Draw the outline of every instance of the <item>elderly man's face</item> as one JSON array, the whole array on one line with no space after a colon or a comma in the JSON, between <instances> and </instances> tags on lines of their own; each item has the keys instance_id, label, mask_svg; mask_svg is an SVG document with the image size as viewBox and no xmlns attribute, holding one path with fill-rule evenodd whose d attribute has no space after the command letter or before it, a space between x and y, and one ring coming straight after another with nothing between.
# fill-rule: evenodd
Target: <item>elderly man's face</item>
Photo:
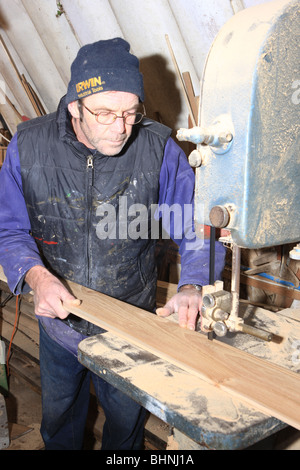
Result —
<instances>
[{"instance_id":1,"label":"elderly man's face","mask_svg":"<svg viewBox=\"0 0 300 470\"><path fill-rule=\"evenodd\" d=\"M101 153L105 155L111 156L119 154L131 135L132 129L132 125L126 124L124 119L118 118L110 125L99 124L95 116L88 111L85 106L94 113L105 112L112 112L120 116L126 116L127 113L135 113L139 105L139 97L131 93L115 91L108 91L89 96L83 99L81 107L76 100L69 104L68 108L73 118L73 126L78 140L85 144L89 148L96 149Z\"/></svg>"}]
</instances>

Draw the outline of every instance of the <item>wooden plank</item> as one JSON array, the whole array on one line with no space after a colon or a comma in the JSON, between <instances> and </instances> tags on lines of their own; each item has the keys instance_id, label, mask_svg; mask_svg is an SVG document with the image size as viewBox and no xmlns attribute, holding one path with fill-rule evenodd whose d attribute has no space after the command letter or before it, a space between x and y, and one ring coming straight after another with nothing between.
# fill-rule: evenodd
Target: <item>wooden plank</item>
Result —
<instances>
[{"instance_id":1,"label":"wooden plank","mask_svg":"<svg viewBox=\"0 0 300 470\"><path fill-rule=\"evenodd\" d=\"M189 72L183 72L182 74L183 80L185 84L186 91L188 95L190 104L191 104L191 109L193 113L194 122L197 123L198 121L198 101L196 97L195 98L194 90L190 74Z\"/></svg>"},{"instance_id":2,"label":"wooden plank","mask_svg":"<svg viewBox=\"0 0 300 470\"><path fill-rule=\"evenodd\" d=\"M17 328L19 332L21 332L30 339L34 341L35 343L39 344L39 328L37 318L34 318L28 315L23 310L19 309ZM13 327L15 319L15 308L8 305L1 309L0 314L2 321Z\"/></svg>"},{"instance_id":3,"label":"wooden plank","mask_svg":"<svg viewBox=\"0 0 300 470\"><path fill-rule=\"evenodd\" d=\"M193 126L196 126L196 120L195 120L193 111L187 91L185 85L185 83L179 69L177 61L170 42L169 37L166 33L165 37L174 66L182 89L187 106L188 106L190 118Z\"/></svg>"},{"instance_id":4,"label":"wooden plank","mask_svg":"<svg viewBox=\"0 0 300 470\"><path fill-rule=\"evenodd\" d=\"M6 155L7 147L5 146L0 146L0 168L1 168L4 161Z\"/></svg>"},{"instance_id":5,"label":"wooden plank","mask_svg":"<svg viewBox=\"0 0 300 470\"><path fill-rule=\"evenodd\" d=\"M158 280L157 282L156 301L157 306L160 307L164 306L167 302L173 296L177 293L177 284L170 283L163 281Z\"/></svg>"},{"instance_id":6,"label":"wooden plank","mask_svg":"<svg viewBox=\"0 0 300 470\"><path fill-rule=\"evenodd\" d=\"M0 42L2 45L6 53L11 64L14 69L17 76L20 82L22 81L21 76L17 67L4 40L1 34L0 36Z\"/></svg>"},{"instance_id":7,"label":"wooden plank","mask_svg":"<svg viewBox=\"0 0 300 470\"><path fill-rule=\"evenodd\" d=\"M244 400L265 414L273 416L300 430L300 375L225 344L215 341L209 341L206 336L194 331L179 328L177 324L165 318L162 318L138 308L73 283L67 282L68 289L82 302L79 307L72 307L66 304L65 308L72 313L93 323L137 346L142 348L200 377L204 380L227 392Z\"/></svg>"},{"instance_id":8,"label":"wooden plank","mask_svg":"<svg viewBox=\"0 0 300 470\"><path fill-rule=\"evenodd\" d=\"M22 116L16 108L14 104L13 104L9 98L4 92L0 86L0 92L4 97L5 99L5 103L7 103L15 113L19 120L22 121Z\"/></svg>"},{"instance_id":9,"label":"wooden plank","mask_svg":"<svg viewBox=\"0 0 300 470\"><path fill-rule=\"evenodd\" d=\"M31 337L27 335L21 330L17 329L13 337L13 349L24 352L25 355L33 360L39 360L39 344ZM9 323L3 320L1 322L1 336L4 341L9 344L11 340L13 332L13 326Z\"/></svg>"}]
</instances>

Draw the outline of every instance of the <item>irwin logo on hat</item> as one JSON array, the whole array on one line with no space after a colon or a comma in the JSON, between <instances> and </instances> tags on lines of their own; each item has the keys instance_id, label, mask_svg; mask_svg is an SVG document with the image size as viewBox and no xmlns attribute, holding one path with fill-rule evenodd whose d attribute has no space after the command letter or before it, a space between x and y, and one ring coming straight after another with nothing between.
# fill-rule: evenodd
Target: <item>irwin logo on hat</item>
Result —
<instances>
[{"instance_id":1,"label":"irwin logo on hat","mask_svg":"<svg viewBox=\"0 0 300 470\"><path fill-rule=\"evenodd\" d=\"M96 93L103 90L103 86L106 82L101 80L101 76L97 76L99 77L94 77L76 84L76 90L79 95L79 97L82 97L88 95L92 93Z\"/></svg>"}]
</instances>

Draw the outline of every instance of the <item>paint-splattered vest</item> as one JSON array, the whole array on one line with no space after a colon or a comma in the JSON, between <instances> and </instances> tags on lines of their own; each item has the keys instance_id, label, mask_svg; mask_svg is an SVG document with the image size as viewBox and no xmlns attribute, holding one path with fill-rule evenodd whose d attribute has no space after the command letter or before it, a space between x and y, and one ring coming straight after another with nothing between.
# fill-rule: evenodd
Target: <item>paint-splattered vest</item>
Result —
<instances>
[{"instance_id":1,"label":"paint-splattered vest","mask_svg":"<svg viewBox=\"0 0 300 470\"><path fill-rule=\"evenodd\" d=\"M91 150L76 140L70 121L70 117L62 99L57 112L22 124L18 128L18 146L20 157L23 190L31 225L32 232L46 266L55 274L80 284L148 310L153 310L155 305L156 273L154 254L156 240L151 239L151 206L158 203L160 172L165 145L171 133L170 129L146 118L140 125L134 126L129 142L118 156L108 157ZM100 329L71 315L67 319L69 326L85 334L96 334ZM147 221L139 219L139 206L144 217L147 212L148 226L147 234ZM141 228L141 237L136 235Z\"/></svg>"}]
</instances>

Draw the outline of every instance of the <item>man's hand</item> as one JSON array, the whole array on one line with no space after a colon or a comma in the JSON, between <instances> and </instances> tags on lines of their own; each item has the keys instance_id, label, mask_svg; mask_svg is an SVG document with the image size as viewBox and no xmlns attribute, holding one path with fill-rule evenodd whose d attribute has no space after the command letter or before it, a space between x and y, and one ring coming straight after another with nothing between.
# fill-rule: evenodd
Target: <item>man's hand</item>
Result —
<instances>
[{"instance_id":1,"label":"man's hand","mask_svg":"<svg viewBox=\"0 0 300 470\"><path fill-rule=\"evenodd\" d=\"M74 304L74 306L78 306L81 302L73 296L68 291L59 280L59 279L54 276L45 268L41 266L35 266L27 272L25 279L26 281L34 292L35 315L53 318L58 317L61 319L65 319L69 314L62 306L62 302L66 302Z\"/></svg>"},{"instance_id":2,"label":"man's hand","mask_svg":"<svg viewBox=\"0 0 300 470\"><path fill-rule=\"evenodd\" d=\"M183 286L180 292L179 292L168 301L165 306L157 309L156 312L158 316L166 317L174 313L178 313L178 322L180 327L186 328L191 330L195 330L197 317L202 305L202 299L201 292L197 290L192 286Z\"/></svg>"}]
</instances>

